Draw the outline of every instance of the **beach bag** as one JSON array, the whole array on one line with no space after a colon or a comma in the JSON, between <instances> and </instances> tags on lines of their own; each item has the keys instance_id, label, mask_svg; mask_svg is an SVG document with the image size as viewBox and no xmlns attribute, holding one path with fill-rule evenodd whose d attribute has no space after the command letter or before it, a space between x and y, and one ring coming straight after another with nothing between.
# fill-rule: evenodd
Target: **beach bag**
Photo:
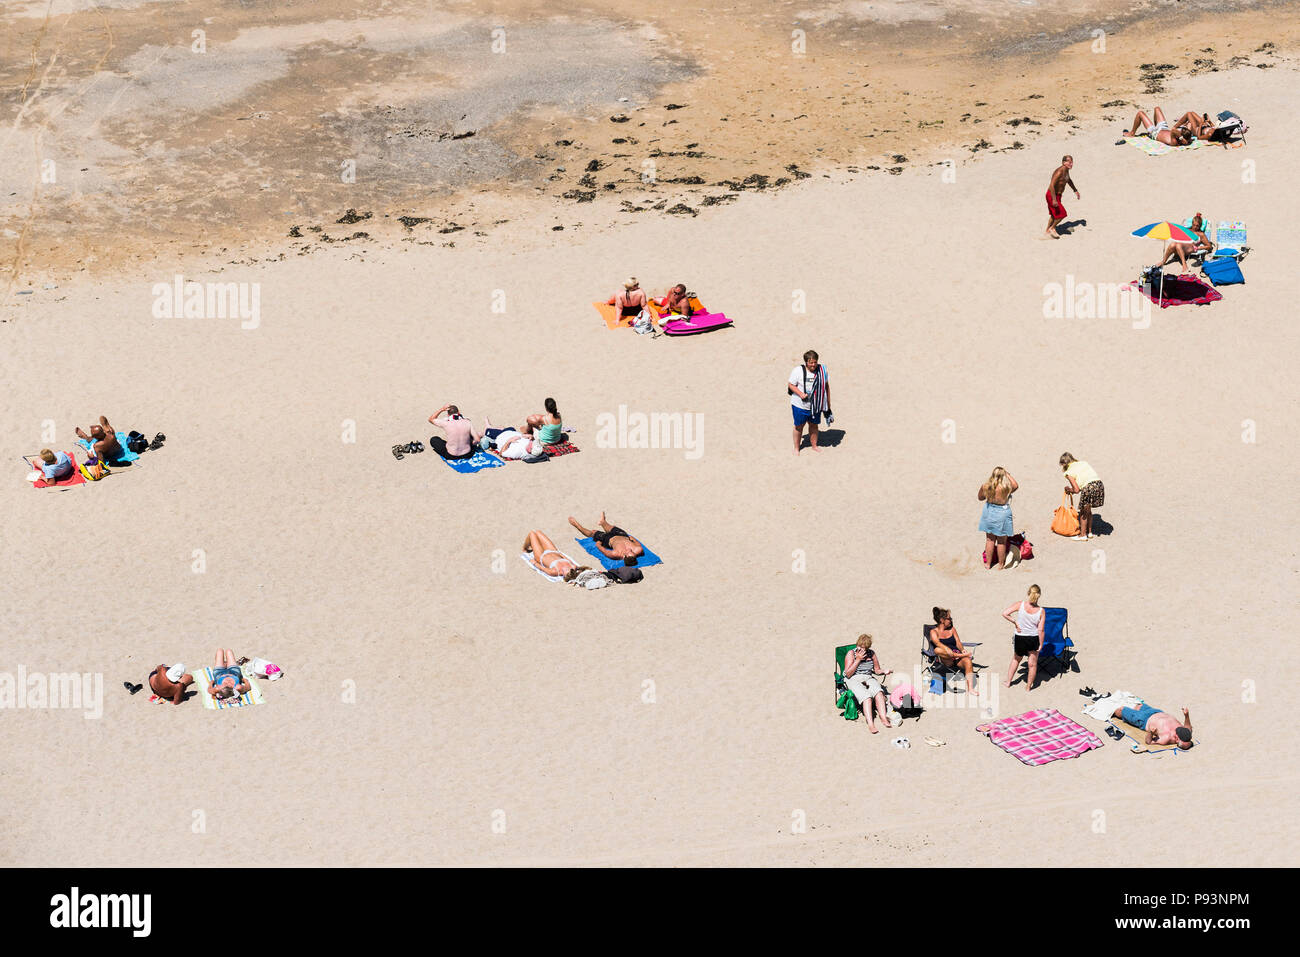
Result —
<instances>
[{"instance_id":1,"label":"beach bag","mask_svg":"<svg viewBox=\"0 0 1300 957\"><path fill-rule=\"evenodd\" d=\"M1216 286L1241 283L1245 282L1244 276L1237 261L1232 258L1208 259L1202 267L1203 274Z\"/></svg>"},{"instance_id":2,"label":"beach bag","mask_svg":"<svg viewBox=\"0 0 1300 957\"><path fill-rule=\"evenodd\" d=\"M609 570L604 573L609 580L621 583L637 583L643 580L644 575L641 569L633 566L627 566L623 565Z\"/></svg>"},{"instance_id":3,"label":"beach bag","mask_svg":"<svg viewBox=\"0 0 1300 957\"><path fill-rule=\"evenodd\" d=\"M1073 537L1079 534L1080 528L1077 511L1073 507L1072 495L1063 491L1062 498L1062 504L1055 510L1051 528L1054 533L1068 537Z\"/></svg>"},{"instance_id":4,"label":"beach bag","mask_svg":"<svg viewBox=\"0 0 1300 957\"><path fill-rule=\"evenodd\" d=\"M1028 541L1023 533L1017 533L1009 538L1008 543L1009 546L1018 550L1020 560L1029 559L1033 557L1032 545Z\"/></svg>"},{"instance_id":5,"label":"beach bag","mask_svg":"<svg viewBox=\"0 0 1300 957\"><path fill-rule=\"evenodd\" d=\"M127 446L128 450L137 455L149 449L149 440L142 434L137 431L131 431L128 435Z\"/></svg>"}]
</instances>

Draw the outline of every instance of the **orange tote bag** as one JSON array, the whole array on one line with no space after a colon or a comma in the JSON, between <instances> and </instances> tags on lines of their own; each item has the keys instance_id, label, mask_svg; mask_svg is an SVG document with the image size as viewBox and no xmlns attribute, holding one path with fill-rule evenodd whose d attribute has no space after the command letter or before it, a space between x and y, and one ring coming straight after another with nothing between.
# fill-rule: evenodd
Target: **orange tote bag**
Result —
<instances>
[{"instance_id":1,"label":"orange tote bag","mask_svg":"<svg viewBox=\"0 0 1300 957\"><path fill-rule=\"evenodd\" d=\"M1063 491L1062 498L1062 504L1055 510L1051 528L1054 533L1068 537L1072 537L1078 535L1080 531L1080 525L1077 512L1073 506L1072 496L1068 493Z\"/></svg>"}]
</instances>

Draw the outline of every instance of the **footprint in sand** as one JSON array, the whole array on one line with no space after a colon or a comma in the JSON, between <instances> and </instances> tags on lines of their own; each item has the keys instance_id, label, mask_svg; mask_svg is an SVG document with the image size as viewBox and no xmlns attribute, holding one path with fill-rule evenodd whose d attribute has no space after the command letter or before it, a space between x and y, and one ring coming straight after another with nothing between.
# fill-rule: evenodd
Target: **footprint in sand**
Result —
<instances>
[{"instance_id":1,"label":"footprint in sand","mask_svg":"<svg viewBox=\"0 0 1300 957\"><path fill-rule=\"evenodd\" d=\"M948 577L961 577L986 570L981 560L967 550L958 555L940 556L930 555L926 556L905 552L905 557L909 560L918 564L931 566Z\"/></svg>"}]
</instances>

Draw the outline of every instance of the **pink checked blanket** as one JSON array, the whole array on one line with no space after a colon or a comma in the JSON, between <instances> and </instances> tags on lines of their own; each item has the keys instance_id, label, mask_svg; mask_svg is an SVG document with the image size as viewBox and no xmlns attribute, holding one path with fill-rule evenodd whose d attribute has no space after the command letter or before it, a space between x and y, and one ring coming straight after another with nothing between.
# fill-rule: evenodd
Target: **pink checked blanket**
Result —
<instances>
[{"instance_id":1,"label":"pink checked blanket","mask_svg":"<svg viewBox=\"0 0 1300 957\"><path fill-rule=\"evenodd\" d=\"M1054 709L1041 709L1010 716L979 726L975 729L986 735L996 745L1030 766L1036 766L1059 760L1076 757L1090 750L1104 746L1103 742L1089 730Z\"/></svg>"}]
</instances>

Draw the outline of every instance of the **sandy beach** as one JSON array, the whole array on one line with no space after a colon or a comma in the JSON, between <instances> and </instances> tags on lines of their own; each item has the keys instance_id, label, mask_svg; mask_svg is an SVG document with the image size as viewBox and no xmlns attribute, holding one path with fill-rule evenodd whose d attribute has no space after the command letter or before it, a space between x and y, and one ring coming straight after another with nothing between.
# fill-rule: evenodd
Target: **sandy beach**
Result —
<instances>
[{"instance_id":1,"label":"sandy beach","mask_svg":"<svg viewBox=\"0 0 1300 957\"><path fill-rule=\"evenodd\" d=\"M668 2L649 15L630 2L396 4L361 14L338 3L240 8L132 0L94 5L10 3L1 14L3 265L0 352L5 388L2 565L11 611L0 631L0 673L102 675L102 709L0 707L7 745L0 862L21 866L200 865L237 840L264 865L600 865L1245 866L1294 864L1296 758L1281 736L1290 716L1274 629L1297 602L1297 550L1283 485L1297 468L1288 227L1300 216L1289 122L1297 81L1295 4L1118 4L754 3L716 11ZM995 694L935 698L901 751L833 708L834 648L870 631L882 663L918 682L920 626L947 606ZM1197 213L1249 225L1246 284L1222 287L1222 301L1129 315L1047 314L1052 291L1128 283L1161 252L1132 229ZM1044 767L1025 767L973 730L988 717L1054 707L1101 733L1080 711L1082 687L1129 689L1170 711L1190 707L1199 745L1187 753L1133 754L1120 742ZM459 475L430 452L395 460L390 446L430 437L429 414L453 401L475 422L516 423L555 397L579 454ZM664 557L638 585L587 592L544 581L517 559L524 533L537 527L577 555L568 515L591 525L603 510ZM209 664L218 646L283 664L262 705L231 713L148 702L123 690L160 663ZM97 484L35 492L18 456L64 447L99 414L167 443ZM1033 583L1069 616L1081 673L1004 690L1011 631L999 615ZM684 339L606 329L593 306L633 274L654 294L681 280L735 327ZM1246 146L1150 156L1116 142L1138 107L1236 111L1251 124ZM1036 557L1004 572L981 567L976 489L998 464L1021 482L1012 507ZM836 410L830 448L792 456L785 377L810 347L827 366ZM1105 534L1085 544L1051 534L1064 450L1089 461L1106 481ZM249 315L166 316L158 300L177 279L242 289ZM637 448L607 422L652 413L693 418L692 446ZM1066 152L1075 158L1067 237L1043 240L1047 179Z\"/></svg>"}]
</instances>

